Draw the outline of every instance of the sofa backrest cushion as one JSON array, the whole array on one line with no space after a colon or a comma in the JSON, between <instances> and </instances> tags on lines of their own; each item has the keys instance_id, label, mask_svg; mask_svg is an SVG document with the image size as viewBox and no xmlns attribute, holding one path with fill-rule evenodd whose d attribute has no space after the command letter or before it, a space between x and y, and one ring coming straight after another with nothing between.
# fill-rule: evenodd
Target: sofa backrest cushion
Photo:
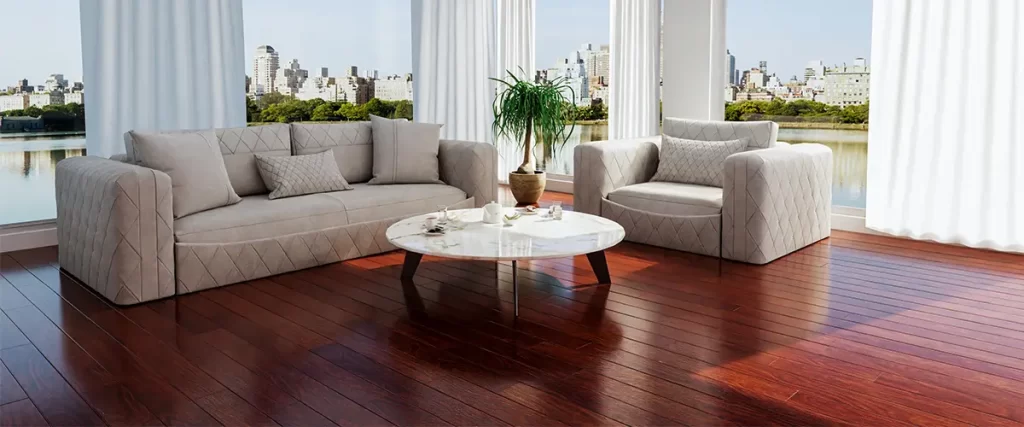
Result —
<instances>
[{"instance_id":1,"label":"sofa backrest cushion","mask_svg":"<svg viewBox=\"0 0 1024 427\"><path fill-rule=\"evenodd\" d=\"M231 184L236 194L243 196L268 193L268 191L259 173L254 154L259 153L264 155L285 156L291 155L291 138L288 124L270 124L266 125L234 128L220 128L214 130ZM126 162L137 163L132 147L130 131L124 134L126 150ZM160 132L169 133L196 132L190 130Z\"/></svg>"},{"instance_id":2,"label":"sofa backrest cushion","mask_svg":"<svg viewBox=\"0 0 1024 427\"><path fill-rule=\"evenodd\" d=\"M291 124L291 136L294 154L298 155L313 154L325 151L331 150L342 174L349 183L359 183L368 181L372 178L373 156L373 140L370 122L355 122L324 124Z\"/></svg>"},{"instance_id":3,"label":"sofa backrest cushion","mask_svg":"<svg viewBox=\"0 0 1024 427\"><path fill-rule=\"evenodd\" d=\"M748 150L770 148L776 145L778 130L778 124L771 121L738 122L724 121L704 121L665 117L663 121L663 134L675 138L705 141L727 141L745 138L749 138Z\"/></svg>"}]
</instances>

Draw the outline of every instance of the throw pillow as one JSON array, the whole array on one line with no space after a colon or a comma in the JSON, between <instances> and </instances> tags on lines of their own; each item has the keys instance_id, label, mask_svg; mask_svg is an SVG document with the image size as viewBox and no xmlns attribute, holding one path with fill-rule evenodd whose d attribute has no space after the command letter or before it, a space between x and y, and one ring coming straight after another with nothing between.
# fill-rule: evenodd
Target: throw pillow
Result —
<instances>
[{"instance_id":1,"label":"throw pillow","mask_svg":"<svg viewBox=\"0 0 1024 427\"><path fill-rule=\"evenodd\" d=\"M370 115L373 144L373 177L367 184L434 183L440 183L438 157L441 125L434 124L410 122L403 120L392 120Z\"/></svg>"},{"instance_id":2,"label":"throw pillow","mask_svg":"<svg viewBox=\"0 0 1024 427\"><path fill-rule=\"evenodd\" d=\"M331 151L326 151L317 154L290 156L275 156L256 153L255 155L259 172L267 188L271 191L268 197L272 199L316 193L346 190L352 189L342 175Z\"/></svg>"},{"instance_id":3,"label":"throw pillow","mask_svg":"<svg viewBox=\"0 0 1024 427\"><path fill-rule=\"evenodd\" d=\"M748 143L747 138L727 141L706 141L682 139L663 135L661 147L659 153L659 166L651 181L662 181L683 183L717 187L723 187L723 176L725 160L728 156L744 151Z\"/></svg>"},{"instance_id":4,"label":"throw pillow","mask_svg":"<svg viewBox=\"0 0 1024 427\"><path fill-rule=\"evenodd\" d=\"M166 173L170 176L172 184L172 211L175 219L194 213L237 203L242 200L234 191L231 185L216 136L213 130L206 131L171 133L147 133L131 131L130 138L135 160L140 165Z\"/></svg>"}]
</instances>

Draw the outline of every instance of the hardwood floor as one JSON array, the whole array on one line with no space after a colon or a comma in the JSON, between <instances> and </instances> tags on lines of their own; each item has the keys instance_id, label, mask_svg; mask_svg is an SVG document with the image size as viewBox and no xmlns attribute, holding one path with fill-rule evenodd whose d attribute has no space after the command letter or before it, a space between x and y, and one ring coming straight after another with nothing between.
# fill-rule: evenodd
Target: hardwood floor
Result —
<instances>
[{"instance_id":1,"label":"hardwood floor","mask_svg":"<svg viewBox=\"0 0 1024 427\"><path fill-rule=\"evenodd\" d=\"M424 258L413 283L399 281L403 253L393 252L126 308L114 307L58 269L55 247L3 254L0 263L0 425L445 425L906 425L1020 425L1024 417L1024 257L970 249L834 231L833 237L766 266L753 266L627 243L606 252L613 285L600 287L585 257L520 263L521 318L512 318L511 265ZM572 197L548 193L568 204Z\"/></svg>"}]
</instances>

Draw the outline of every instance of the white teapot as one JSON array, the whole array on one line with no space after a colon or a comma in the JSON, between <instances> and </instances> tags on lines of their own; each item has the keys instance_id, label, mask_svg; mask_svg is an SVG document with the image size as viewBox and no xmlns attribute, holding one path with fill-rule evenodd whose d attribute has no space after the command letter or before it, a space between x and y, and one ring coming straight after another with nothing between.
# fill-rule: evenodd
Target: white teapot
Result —
<instances>
[{"instance_id":1,"label":"white teapot","mask_svg":"<svg viewBox=\"0 0 1024 427\"><path fill-rule=\"evenodd\" d=\"M502 205L494 201L493 201L483 206L483 222L489 224L500 224L502 215Z\"/></svg>"}]
</instances>

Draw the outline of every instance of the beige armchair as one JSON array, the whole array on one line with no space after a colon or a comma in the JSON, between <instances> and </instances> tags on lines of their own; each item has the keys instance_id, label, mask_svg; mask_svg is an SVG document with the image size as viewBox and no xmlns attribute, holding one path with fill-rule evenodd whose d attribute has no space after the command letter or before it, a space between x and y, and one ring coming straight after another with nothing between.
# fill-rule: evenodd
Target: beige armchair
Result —
<instances>
[{"instance_id":1,"label":"beige armchair","mask_svg":"<svg viewBox=\"0 0 1024 427\"><path fill-rule=\"evenodd\" d=\"M574 156L574 209L601 216L617 221L627 230L625 240L756 264L765 264L830 235L831 217L832 151L822 144L789 145L777 141L778 125L773 122L714 122L667 118L663 122L664 133L672 137L710 141L721 141L749 137L749 150L727 157L722 188L667 182L650 182L658 166L660 137L589 143L576 146Z\"/></svg>"}]
</instances>

